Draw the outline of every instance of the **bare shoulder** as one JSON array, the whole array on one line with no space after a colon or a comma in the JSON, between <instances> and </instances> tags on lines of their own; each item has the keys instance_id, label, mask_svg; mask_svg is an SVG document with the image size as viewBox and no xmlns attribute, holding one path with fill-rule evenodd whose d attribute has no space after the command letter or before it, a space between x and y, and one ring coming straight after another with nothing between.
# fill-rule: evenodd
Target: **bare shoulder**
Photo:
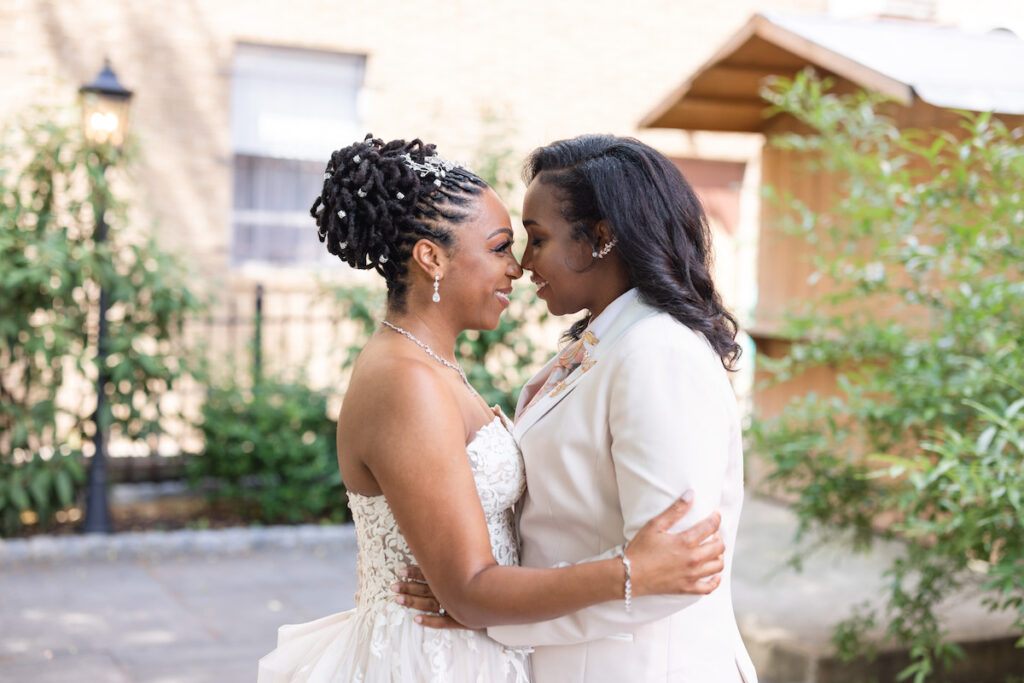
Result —
<instances>
[{"instance_id":1,"label":"bare shoulder","mask_svg":"<svg viewBox=\"0 0 1024 683\"><path fill-rule=\"evenodd\" d=\"M450 388L431 365L416 357L371 352L357 367L344 400L339 429L350 434L354 445L366 438L372 442L374 453L407 452L418 442L461 442L464 432L459 406Z\"/></svg>"},{"instance_id":2,"label":"bare shoulder","mask_svg":"<svg viewBox=\"0 0 1024 683\"><path fill-rule=\"evenodd\" d=\"M404 420L413 420L432 413L442 415L449 410L458 415L457 403L450 389L427 358L423 359L400 355L387 355L378 353L367 359L354 373L345 402L374 406L384 413L400 417Z\"/></svg>"}]
</instances>

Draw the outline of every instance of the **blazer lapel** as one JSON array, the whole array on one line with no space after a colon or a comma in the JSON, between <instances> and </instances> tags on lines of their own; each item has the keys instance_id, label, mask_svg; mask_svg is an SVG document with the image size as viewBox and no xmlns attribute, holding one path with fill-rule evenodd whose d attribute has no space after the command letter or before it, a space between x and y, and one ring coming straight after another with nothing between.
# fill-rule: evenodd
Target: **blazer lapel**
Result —
<instances>
[{"instance_id":1,"label":"blazer lapel","mask_svg":"<svg viewBox=\"0 0 1024 683\"><path fill-rule=\"evenodd\" d=\"M575 387L576 381L584 372L583 366L578 366L562 381L556 389L541 397L521 415L514 425L513 434L517 440L542 417L570 393Z\"/></svg>"},{"instance_id":2,"label":"blazer lapel","mask_svg":"<svg viewBox=\"0 0 1024 683\"><path fill-rule=\"evenodd\" d=\"M594 348L591 356L582 364L574 369L554 390L539 398L535 404L523 412L526 389L521 393L513 433L517 441L541 418L574 390L581 376L596 365L605 351L626 331L634 324L645 317L657 314L657 310L643 303L637 298L632 301L616 318ZM527 388L539 380L541 384L547 377L557 356L526 384Z\"/></svg>"}]
</instances>

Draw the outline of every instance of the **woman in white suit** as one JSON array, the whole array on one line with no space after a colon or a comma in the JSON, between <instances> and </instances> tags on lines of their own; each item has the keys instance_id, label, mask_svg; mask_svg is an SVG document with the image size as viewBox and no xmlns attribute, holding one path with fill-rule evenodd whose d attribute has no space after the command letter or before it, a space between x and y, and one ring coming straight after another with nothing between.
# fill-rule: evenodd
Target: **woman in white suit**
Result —
<instances>
[{"instance_id":1,"label":"woman in white suit","mask_svg":"<svg viewBox=\"0 0 1024 683\"><path fill-rule=\"evenodd\" d=\"M514 432L524 455L528 488L518 511L522 566L550 567L630 554L629 543L645 521L686 490L695 491L694 506L675 528L685 528L713 510L719 510L726 551L718 589L706 595L653 596L608 602L545 622L491 627L487 634L508 646L532 646L535 683L656 682L755 683L757 677L736 625L731 599L730 576L743 493L743 470L740 423L727 372L739 355L734 318L725 310L711 280L711 237L701 204L677 168L661 154L636 140L605 136L584 136L539 148L527 160L524 176L529 185L522 214L529 241L521 261L553 315L588 312L567 334L570 344L526 385L520 397Z\"/></svg>"}]
</instances>

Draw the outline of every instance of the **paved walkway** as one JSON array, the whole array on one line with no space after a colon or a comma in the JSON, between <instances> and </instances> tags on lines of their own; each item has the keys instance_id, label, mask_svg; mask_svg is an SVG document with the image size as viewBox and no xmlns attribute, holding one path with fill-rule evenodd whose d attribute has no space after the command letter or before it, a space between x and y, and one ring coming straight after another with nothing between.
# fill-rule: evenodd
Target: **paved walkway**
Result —
<instances>
[{"instance_id":1,"label":"paved walkway","mask_svg":"<svg viewBox=\"0 0 1024 683\"><path fill-rule=\"evenodd\" d=\"M355 542L351 527L295 528L159 533L0 543L0 681L46 683L77 681L92 683L223 683L254 681L257 659L273 647L278 624L308 620L350 607L355 586ZM876 595L885 561L898 548L881 546L871 555L852 556L835 548L810 557L801 575L786 567L795 521L785 507L750 499L744 511L734 578L734 596L738 619L765 683L825 681L819 655L828 650L829 626L847 613L850 606ZM1005 633L1009 620L988 617L968 602L952 606L960 637L989 638Z\"/></svg>"}]
</instances>

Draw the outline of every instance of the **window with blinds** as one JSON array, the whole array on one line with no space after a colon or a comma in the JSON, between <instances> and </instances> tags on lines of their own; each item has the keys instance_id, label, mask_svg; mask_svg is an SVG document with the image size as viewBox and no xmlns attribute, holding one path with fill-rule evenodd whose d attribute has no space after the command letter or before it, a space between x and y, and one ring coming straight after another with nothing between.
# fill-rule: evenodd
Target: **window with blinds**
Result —
<instances>
[{"instance_id":1,"label":"window with blinds","mask_svg":"<svg viewBox=\"0 0 1024 683\"><path fill-rule=\"evenodd\" d=\"M358 55L242 44L236 46L232 75L231 123L233 150L232 264L256 263L282 265L310 265L327 261L329 255L319 242L309 210L321 186L324 168L332 150L363 137L358 110L366 57Z\"/></svg>"}]
</instances>

